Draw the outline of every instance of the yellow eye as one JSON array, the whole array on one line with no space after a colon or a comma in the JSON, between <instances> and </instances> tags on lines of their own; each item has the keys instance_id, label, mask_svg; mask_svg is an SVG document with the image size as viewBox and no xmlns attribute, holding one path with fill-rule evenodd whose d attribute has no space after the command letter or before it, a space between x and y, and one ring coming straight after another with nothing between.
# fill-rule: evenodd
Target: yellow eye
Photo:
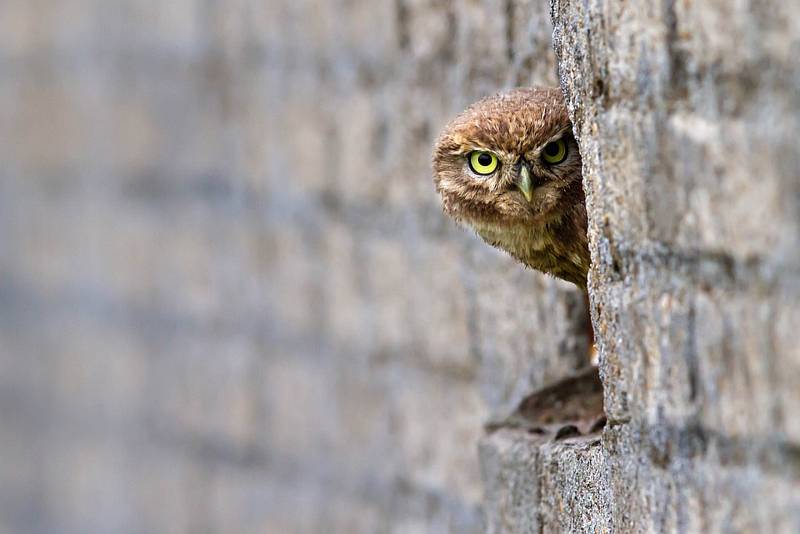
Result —
<instances>
[{"instance_id":1,"label":"yellow eye","mask_svg":"<svg viewBox=\"0 0 800 534\"><path fill-rule=\"evenodd\" d=\"M472 171L480 175L488 175L492 173L497 169L498 163L497 157L492 153L484 151L474 151L469 154L469 164Z\"/></svg>"},{"instance_id":2,"label":"yellow eye","mask_svg":"<svg viewBox=\"0 0 800 534\"><path fill-rule=\"evenodd\" d=\"M542 151L542 157L545 162L549 164L558 164L562 162L566 159L567 151L566 142L562 139L558 140L547 144Z\"/></svg>"}]
</instances>

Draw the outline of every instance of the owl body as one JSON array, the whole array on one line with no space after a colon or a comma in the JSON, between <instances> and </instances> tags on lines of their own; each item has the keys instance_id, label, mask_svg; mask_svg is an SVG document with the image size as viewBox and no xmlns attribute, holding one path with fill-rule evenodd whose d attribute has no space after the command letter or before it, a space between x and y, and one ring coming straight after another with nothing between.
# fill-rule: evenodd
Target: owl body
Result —
<instances>
[{"instance_id":1,"label":"owl body","mask_svg":"<svg viewBox=\"0 0 800 534\"><path fill-rule=\"evenodd\" d=\"M527 266L563 279L585 288L590 259L586 234L587 222L581 175L581 159L560 89L535 87L516 89L485 98L469 107L446 126L436 143L433 160L434 182L445 212L461 224L471 227L488 243L507 252Z\"/></svg>"}]
</instances>

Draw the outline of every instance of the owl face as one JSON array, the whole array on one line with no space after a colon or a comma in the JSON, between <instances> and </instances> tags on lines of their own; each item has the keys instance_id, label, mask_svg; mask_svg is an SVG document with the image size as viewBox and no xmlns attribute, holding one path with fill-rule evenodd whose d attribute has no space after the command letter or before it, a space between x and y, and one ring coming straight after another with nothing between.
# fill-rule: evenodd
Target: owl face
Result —
<instances>
[{"instance_id":1,"label":"owl face","mask_svg":"<svg viewBox=\"0 0 800 534\"><path fill-rule=\"evenodd\" d=\"M482 234L519 227L528 229L560 220L565 214L565 208L583 199L580 156L560 90L551 88L520 88L485 98L468 108L445 127L436 144L433 161L434 181L445 211L458 221L472 226Z\"/></svg>"}]
</instances>

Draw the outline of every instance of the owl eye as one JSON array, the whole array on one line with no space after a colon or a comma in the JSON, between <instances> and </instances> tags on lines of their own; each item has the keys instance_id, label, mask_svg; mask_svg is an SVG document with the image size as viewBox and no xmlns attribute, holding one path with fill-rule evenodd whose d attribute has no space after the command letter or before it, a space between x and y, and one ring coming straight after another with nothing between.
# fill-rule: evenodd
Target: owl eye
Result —
<instances>
[{"instance_id":1,"label":"owl eye","mask_svg":"<svg viewBox=\"0 0 800 534\"><path fill-rule=\"evenodd\" d=\"M549 164L558 164L562 162L566 159L567 151L566 142L562 139L548 143L542 151L542 157L545 162Z\"/></svg>"},{"instance_id":2,"label":"owl eye","mask_svg":"<svg viewBox=\"0 0 800 534\"><path fill-rule=\"evenodd\" d=\"M468 160L471 170L477 174L482 175L488 175L493 173L497 169L498 163L497 157L492 153L484 151L474 151L469 154Z\"/></svg>"}]
</instances>

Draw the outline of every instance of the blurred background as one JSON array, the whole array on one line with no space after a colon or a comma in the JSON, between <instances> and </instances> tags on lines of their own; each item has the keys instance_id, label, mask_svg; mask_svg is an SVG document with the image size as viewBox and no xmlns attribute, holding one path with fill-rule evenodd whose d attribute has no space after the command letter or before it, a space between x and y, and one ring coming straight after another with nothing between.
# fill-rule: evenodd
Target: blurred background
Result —
<instances>
[{"instance_id":1,"label":"blurred background","mask_svg":"<svg viewBox=\"0 0 800 534\"><path fill-rule=\"evenodd\" d=\"M0 532L483 532L482 489L477 444L485 421L508 412L527 392L584 364L583 300L574 288L520 268L442 216L428 167L432 142L445 121L476 98L511 85L556 84L548 3L544 0L438 1L144 0L4 0L0 10Z\"/></svg>"}]
</instances>

